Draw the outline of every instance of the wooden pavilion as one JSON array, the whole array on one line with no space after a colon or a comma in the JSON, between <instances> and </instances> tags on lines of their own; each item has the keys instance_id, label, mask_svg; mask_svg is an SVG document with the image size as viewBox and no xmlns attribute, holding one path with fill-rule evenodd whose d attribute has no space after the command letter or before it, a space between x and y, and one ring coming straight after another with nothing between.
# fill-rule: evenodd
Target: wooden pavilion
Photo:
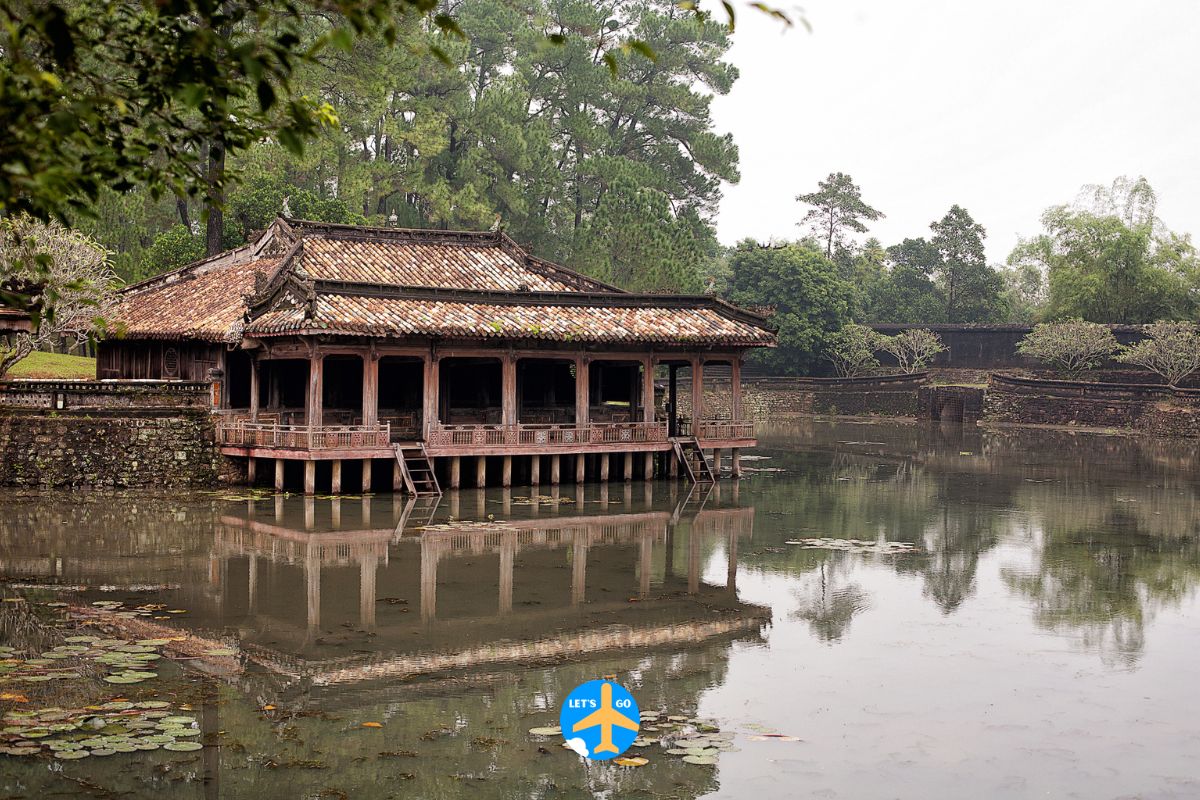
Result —
<instances>
[{"instance_id":1,"label":"wooden pavilion","mask_svg":"<svg viewBox=\"0 0 1200 800\"><path fill-rule=\"evenodd\" d=\"M420 494L462 485L463 459L474 465L474 485L527 483L560 482L565 462L576 480L652 477L657 469L702 480L720 474L720 451L731 450L733 475L740 473L738 453L755 443L753 425L742 417L740 373L747 349L775 344L764 317L709 296L632 294L530 255L504 234L343 226L278 218L254 243L126 288L114 316L122 336L99 344L98 378L213 380L219 445L227 455L247 458L252 483L261 459L273 461L275 485L282 489L288 470L303 472L304 491L343 491L345 462L362 462L362 488L370 487L375 462L389 462L392 485ZM704 374L715 367L729 377L729 395L719 414L705 409ZM681 376L690 380L690 399L676 389Z\"/></svg>"}]
</instances>

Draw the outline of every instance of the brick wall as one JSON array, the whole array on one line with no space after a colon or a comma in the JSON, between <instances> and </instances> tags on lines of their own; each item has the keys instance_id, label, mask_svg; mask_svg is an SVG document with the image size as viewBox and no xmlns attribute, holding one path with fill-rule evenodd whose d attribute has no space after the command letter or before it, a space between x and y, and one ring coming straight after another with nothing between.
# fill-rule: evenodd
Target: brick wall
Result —
<instances>
[{"instance_id":1,"label":"brick wall","mask_svg":"<svg viewBox=\"0 0 1200 800\"><path fill-rule=\"evenodd\" d=\"M842 379L743 377L743 417L756 422L806 415L916 417L918 413L918 389L928 381L924 373L915 375ZM704 418L726 418L730 417L731 385L728 379L706 377L704 382L705 394ZM683 379L678 382L678 401L681 414L691 418L691 388L689 380Z\"/></svg>"}]
</instances>

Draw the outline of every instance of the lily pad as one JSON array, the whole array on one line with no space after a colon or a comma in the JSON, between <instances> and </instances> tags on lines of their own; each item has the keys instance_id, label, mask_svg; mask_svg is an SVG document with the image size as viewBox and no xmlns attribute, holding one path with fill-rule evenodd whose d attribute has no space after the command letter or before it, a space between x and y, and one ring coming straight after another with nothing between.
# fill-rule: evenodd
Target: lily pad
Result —
<instances>
[{"instance_id":1,"label":"lily pad","mask_svg":"<svg viewBox=\"0 0 1200 800\"><path fill-rule=\"evenodd\" d=\"M75 760L85 758L92 754L86 750L81 749L77 750L56 751L54 758L68 760Z\"/></svg>"},{"instance_id":2,"label":"lily pad","mask_svg":"<svg viewBox=\"0 0 1200 800\"><path fill-rule=\"evenodd\" d=\"M717 762L717 758L713 756L699 755L687 755L682 758L682 761L692 764L701 765L715 765Z\"/></svg>"},{"instance_id":3,"label":"lily pad","mask_svg":"<svg viewBox=\"0 0 1200 800\"><path fill-rule=\"evenodd\" d=\"M203 745L197 742L183 741L185 742L174 742L163 745L163 749L178 752L187 752L196 751L202 749Z\"/></svg>"}]
</instances>

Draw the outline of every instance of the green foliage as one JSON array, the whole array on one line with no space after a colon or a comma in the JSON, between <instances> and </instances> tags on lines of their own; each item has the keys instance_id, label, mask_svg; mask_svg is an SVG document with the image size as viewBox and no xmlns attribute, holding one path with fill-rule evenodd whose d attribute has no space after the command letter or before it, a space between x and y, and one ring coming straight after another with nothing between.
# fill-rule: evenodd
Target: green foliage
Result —
<instances>
[{"instance_id":1,"label":"green foliage","mask_svg":"<svg viewBox=\"0 0 1200 800\"><path fill-rule=\"evenodd\" d=\"M941 265L941 257L936 247L924 238L910 238L887 249L888 268L870 289L864 308L864 317L877 322L910 323L941 323L946 321L945 300L933 279Z\"/></svg>"},{"instance_id":2,"label":"green foliage","mask_svg":"<svg viewBox=\"0 0 1200 800\"><path fill-rule=\"evenodd\" d=\"M1009 263L1035 269L1047 276L1048 294L1048 317L1078 317L1098 322L1121 323L1147 323L1157 319L1178 319L1193 315L1200 262L1188 237L1169 233L1154 216L1156 199L1144 178L1134 182L1118 179L1111 188L1089 188L1090 201L1049 208L1042 217L1044 233L1020 242L1009 258Z\"/></svg>"},{"instance_id":3,"label":"green foliage","mask_svg":"<svg viewBox=\"0 0 1200 800\"><path fill-rule=\"evenodd\" d=\"M778 374L805 374L819 362L825 350L828 336L843 327L851 318L851 287L837 276L836 266L819 250L801 242L780 247L766 246L748 240L739 244L730 257L731 273L729 297L732 302L753 306L773 306L776 310L770 321L777 328L779 345L775 350L759 350L752 357L763 366Z\"/></svg>"},{"instance_id":4,"label":"green foliage","mask_svg":"<svg viewBox=\"0 0 1200 800\"><path fill-rule=\"evenodd\" d=\"M205 256L205 240L180 223L155 236L153 244L145 251L144 260L139 273L131 277L137 281L165 271L169 271L201 259Z\"/></svg>"},{"instance_id":5,"label":"green foliage","mask_svg":"<svg viewBox=\"0 0 1200 800\"><path fill-rule=\"evenodd\" d=\"M860 189L846 173L837 172L818 182L818 191L797 195L796 200L812 207L802 219L800 225L809 225L811 229L824 243L826 257L832 258L836 248L846 247L847 232L865 232L867 228L863 220L874 221L885 216L862 200Z\"/></svg>"},{"instance_id":6,"label":"green foliage","mask_svg":"<svg viewBox=\"0 0 1200 800\"><path fill-rule=\"evenodd\" d=\"M1002 312L1000 295L1003 283L999 273L987 264L984 249L985 228L974 220L964 208L955 204L942 219L931 224L933 235L930 245L938 252L940 260L937 270L937 283L945 302L945 320L950 323L984 322L996 320Z\"/></svg>"},{"instance_id":7,"label":"green foliage","mask_svg":"<svg viewBox=\"0 0 1200 800\"><path fill-rule=\"evenodd\" d=\"M1177 385L1200 368L1200 331L1195 324L1188 322L1159 321L1144 327L1144 332L1147 338L1125 348L1117 357L1119 361L1144 367L1158 374L1170 385Z\"/></svg>"},{"instance_id":8,"label":"green foliage","mask_svg":"<svg viewBox=\"0 0 1200 800\"><path fill-rule=\"evenodd\" d=\"M673 218L666 195L654 189L640 187L632 180L620 177L603 197L595 214L582 230L577 251L581 255L572 262L583 271L601 280L636 291L649 292L675 291L698 292L702 286L699 269L703 256L688 220Z\"/></svg>"},{"instance_id":9,"label":"green foliage","mask_svg":"<svg viewBox=\"0 0 1200 800\"><path fill-rule=\"evenodd\" d=\"M1077 319L1059 322L1038 324L1018 345L1018 352L1057 369L1073 374L1100 366L1116 352L1120 347L1111 330L1106 326Z\"/></svg>"},{"instance_id":10,"label":"green foliage","mask_svg":"<svg viewBox=\"0 0 1200 800\"><path fill-rule=\"evenodd\" d=\"M846 325L838 331L827 336L825 356L832 363L837 374L843 377L856 377L871 374L879 370L880 363L875 353L884 348L887 338L868 327L852 323Z\"/></svg>"}]
</instances>

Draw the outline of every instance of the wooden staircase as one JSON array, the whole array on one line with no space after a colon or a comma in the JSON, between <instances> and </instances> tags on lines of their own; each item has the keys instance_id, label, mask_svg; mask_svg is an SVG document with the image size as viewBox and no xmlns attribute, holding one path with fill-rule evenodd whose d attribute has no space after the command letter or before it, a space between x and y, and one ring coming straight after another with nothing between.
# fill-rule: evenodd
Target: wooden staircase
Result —
<instances>
[{"instance_id":1,"label":"wooden staircase","mask_svg":"<svg viewBox=\"0 0 1200 800\"><path fill-rule=\"evenodd\" d=\"M393 447L402 475L405 486L409 494L415 497L440 497L442 492L434 471L433 464L426 452L423 444L405 445L397 443Z\"/></svg>"},{"instance_id":2,"label":"wooden staircase","mask_svg":"<svg viewBox=\"0 0 1200 800\"><path fill-rule=\"evenodd\" d=\"M716 480L710 464L696 437L673 437L671 441L675 455L687 476L692 483L712 483Z\"/></svg>"}]
</instances>

